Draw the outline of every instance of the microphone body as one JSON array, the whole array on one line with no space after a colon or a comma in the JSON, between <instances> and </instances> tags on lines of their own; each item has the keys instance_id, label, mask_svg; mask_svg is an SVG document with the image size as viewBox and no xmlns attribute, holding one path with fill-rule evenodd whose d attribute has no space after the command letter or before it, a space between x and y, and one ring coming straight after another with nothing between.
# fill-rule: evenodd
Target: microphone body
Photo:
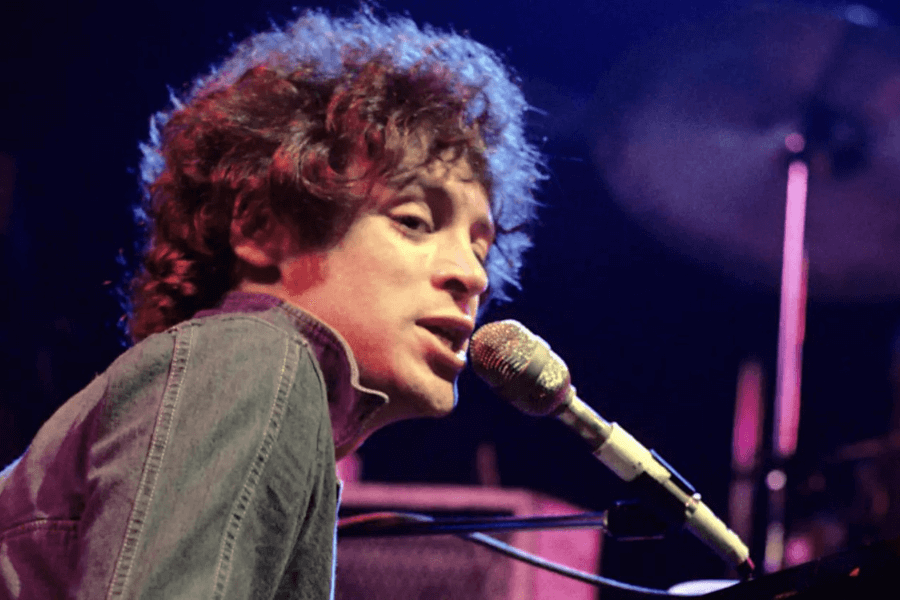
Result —
<instances>
[{"instance_id":1,"label":"microphone body","mask_svg":"<svg viewBox=\"0 0 900 600\"><path fill-rule=\"evenodd\" d=\"M703 502L692 486L654 452L646 448L615 422L610 423L577 397L566 365L543 340L514 320L486 324L473 335L470 347L473 369L499 395L527 414L539 416L552 415L571 427L588 442L594 455L624 481L634 482L651 501L651 506L666 521L682 524L693 534L738 570L742 577L749 577L754 567L747 547Z\"/></svg>"}]
</instances>

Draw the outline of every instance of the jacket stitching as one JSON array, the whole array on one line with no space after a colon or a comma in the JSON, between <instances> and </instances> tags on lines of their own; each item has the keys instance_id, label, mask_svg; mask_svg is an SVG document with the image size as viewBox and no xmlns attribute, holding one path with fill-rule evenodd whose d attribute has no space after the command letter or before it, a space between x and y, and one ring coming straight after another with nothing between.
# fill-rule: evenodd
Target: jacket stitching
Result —
<instances>
[{"instance_id":1,"label":"jacket stitching","mask_svg":"<svg viewBox=\"0 0 900 600\"><path fill-rule=\"evenodd\" d=\"M271 452L280 431L289 393L293 385L299 361L299 346L285 338L285 354L280 375L280 383L272 403L265 430L238 497L235 501L224 533L219 555L219 559L214 580L213 598L218 599L224 596L233 565L233 557L237 539Z\"/></svg>"},{"instance_id":2,"label":"jacket stitching","mask_svg":"<svg viewBox=\"0 0 900 600\"><path fill-rule=\"evenodd\" d=\"M134 504L126 525L126 532L108 591L107 599L124 594L131 572L139 542L142 536L148 510L152 502L174 419L191 350L194 328L188 327L177 331L176 341L171 374L165 390L151 439L147 457L144 464Z\"/></svg>"},{"instance_id":3,"label":"jacket stitching","mask_svg":"<svg viewBox=\"0 0 900 600\"><path fill-rule=\"evenodd\" d=\"M78 523L78 519L60 518L43 518L25 522L4 530L0 535L0 542L11 540L23 534L28 534L37 530L54 531L74 531L77 527Z\"/></svg>"}]
</instances>

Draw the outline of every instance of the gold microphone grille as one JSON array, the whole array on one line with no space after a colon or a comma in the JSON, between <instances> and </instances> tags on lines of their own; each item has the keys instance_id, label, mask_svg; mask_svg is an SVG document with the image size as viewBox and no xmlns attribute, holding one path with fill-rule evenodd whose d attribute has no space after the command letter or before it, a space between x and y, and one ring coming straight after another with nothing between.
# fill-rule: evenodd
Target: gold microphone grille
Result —
<instances>
[{"instance_id":1,"label":"gold microphone grille","mask_svg":"<svg viewBox=\"0 0 900 600\"><path fill-rule=\"evenodd\" d=\"M570 375L565 364L542 339L532 333L519 322L512 319L486 324L474 334L470 348L473 370L499 395L527 414L538 416L551 414L568 401L571 388Z\"/></svg>"},{"instance_id":2,"label":"gold microphone grille","mask_svg":"<svg viewBox=\"0 0 900 600\"><path fill-rule=\"evenodd\" d=\"M484 380L492 387L499 387L505 384L524 371L535 352L539 341L520 323L514 320L505 320L486 324L476 331L471 340L470 353L473 368L478 376Z\"/></svg>"}]
</instances>

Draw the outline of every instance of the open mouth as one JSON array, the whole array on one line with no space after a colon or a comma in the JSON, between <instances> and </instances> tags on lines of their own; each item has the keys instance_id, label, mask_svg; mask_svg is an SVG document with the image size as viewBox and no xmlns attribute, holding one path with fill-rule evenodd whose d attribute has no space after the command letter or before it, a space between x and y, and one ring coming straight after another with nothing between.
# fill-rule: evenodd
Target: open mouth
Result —
<instances>
[{"instance_id":1,"label":"open mouth","mask_svg":"<svg viewBox=\"0 0 900 600\"><path fill-rule=\"evenodd\" d=\"M467 341L471 333L471 328L465 324L444 323L435 321L419 323L420 325L431 333L446 347L454 354L459 354L465 351Z\"/></svg>"}]
</instances>

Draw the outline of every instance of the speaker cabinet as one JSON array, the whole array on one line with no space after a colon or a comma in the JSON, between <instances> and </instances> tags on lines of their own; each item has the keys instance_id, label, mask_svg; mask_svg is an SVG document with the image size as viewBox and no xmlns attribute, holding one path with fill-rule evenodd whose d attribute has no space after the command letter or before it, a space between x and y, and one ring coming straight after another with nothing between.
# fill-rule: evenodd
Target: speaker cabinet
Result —
<instances>
[{"instance_id":1,"label":"speaker cabinet","mask_svg":"<svg viewBox=\"0 0 900 600\"><path fill-rule=\"evenodd\" d=\"M335 597L339 600L555 600L559 599L586 600L597 598L597 588L518 561L453 535L430 535L411 537L338 538L338 548ZM491 487L369 484L354 482L345 485L342 494L341 516L346 516L373 511L417 512L437 516L548 516L574 514L583 511L556 499L529 491ZM506 543L552 561L592 573L597 573L602 538L598 530L573 530L490 533Z\"/></svg>"}]
</instances>

